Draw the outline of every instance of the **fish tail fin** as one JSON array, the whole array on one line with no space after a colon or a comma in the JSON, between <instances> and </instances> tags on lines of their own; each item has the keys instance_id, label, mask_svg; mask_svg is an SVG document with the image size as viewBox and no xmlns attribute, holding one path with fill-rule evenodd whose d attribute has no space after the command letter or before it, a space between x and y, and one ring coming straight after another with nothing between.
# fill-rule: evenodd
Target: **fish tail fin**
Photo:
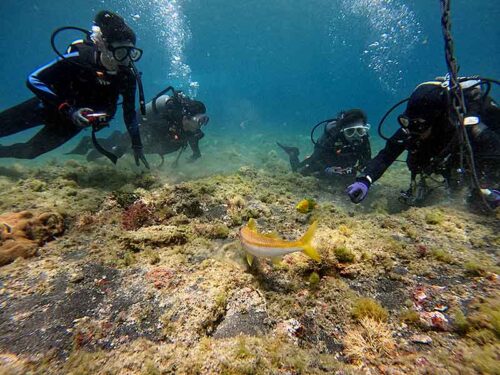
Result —
<instances>
[{"instance_id":1,"label":"fish tail fin","mask_svg":"<svg viewBox=\"0 0 500 375\"><path fill-rule=\"evenodd\" d=\"M319 262L321 260L319 254L315 248L311 245L312 240L316 231L318 223L316 219L311 225L303 236L300 240L302 249L303 249L304 253L313 259Z\"/></svg>"},{"instance_id":2,"label":"fish tail fin","mask_svg":"<svg viewBox=\"0 0 500 375\"><path fill-rule=\"evenodd\" d=\"M253 263L254 257L254 256L248 253L246 255L246 259L249 266L251 267Z\"/></svg>"}]
</instances>

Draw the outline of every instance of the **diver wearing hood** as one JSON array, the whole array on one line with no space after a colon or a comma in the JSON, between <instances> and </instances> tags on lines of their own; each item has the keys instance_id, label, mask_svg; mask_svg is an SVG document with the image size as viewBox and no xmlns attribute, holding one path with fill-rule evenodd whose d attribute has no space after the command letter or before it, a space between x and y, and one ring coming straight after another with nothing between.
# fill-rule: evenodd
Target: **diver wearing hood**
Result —
<instances>
[{"instance_id":1,"label":"diver wearing hood","mask_svg":"<svg viewBox=\"0 0 500 375\"><path fill-rule=\"evenodd\" d=\"M146 114L139 119L145 154L158 154L164 161L164 155L178 151L182 152L189 145L193 153L188 160L192 162L201 157L199 142L204 136L202 129L209 121L204 103L190 98L181 92L170 87L164 90L146 105ZM113 150L116 157L121 157L126 151L126 134L115 132L107 138L100 138L98 142ZM74 154L87 155L87 160L91 161L103 156L92 149L90 137L84 137L76 148L68 154ZM171 95L165 95L167 91L172 91ZM177 165L179 156L174 164Z\"/></svg>"},{"instance_id":2,"label":"diver wearing hood","mask_svg":"<svg viewBox=\"0 0 500 375\"><path fill-rule=\"evenodd\" d=\"M294 172L298 172L304 175L333 176L351 176L362 170L371 158L371 147L368 133L370 126L367 122L366 114L362 110L356 109L353 109L340 113L336 119L326 120L320 123L314 127L311 136L314 146L313 154L302 161L299 161L299 149L296 147L290 147L277 143L289 156L291 167ZM313 138L314 131L320 124L325 124L323 133L317 142Z\"/></svg>"},{"instance_id":3,"label":"diver wearing hood","mask_svg":"<svg viewBox=\"0 0 500 375\"><path fill-rule=\"evenodd\" d=\"M442 175L447 187L454 189L460 185L461 176L459 150L459 133L449 117L448 89L442 81L432 81L420 84L413 92L408 101L406 109L398 118L400 129L387 141L386 145L373 160L368 163L362 175L357 178L355 183L349 186L346 191L353 203L359 203L364 200L372 183L378 180L389 167L404 151L408 151L406 163L412 175L410 189L401 195L401 200L411 205L421 203L426 197L428 190L425 180L433 174ZM488 96L483 93L480 84L474 83L468 85L463 83L465 102L468 109L465 119L466 130L475 156L476 167L482 187L493 207L500 205L500 154L500 112L495 102Z\"/></svg>"},{"instance_id":4,"label":"diver wearing hood","mask_svg":"<svg viewBox=\"0 0 500 375\"><path fill-rule=\"evenodd\" d=\"M143 153L135 106L137 79L132 62L139 61L143 51L135 47L136 35L120 16L108 11L101 11L96 15L92 32L87 32L87 39L74 42L66 54L32 73L28 78L27 86L37 96L0 113L0 137L8 136L41 125L46 125L31 139L25 143L20 143L9 146L0 146L0 157L9 157L25 159L33 159L60 146L78 134L83 128L92 127L94 132L107 125L115 115L119 96L123 97L123 109L124 119L131 141L137 166L141 160L149 168Z\"/></svg>"}]
</instances>

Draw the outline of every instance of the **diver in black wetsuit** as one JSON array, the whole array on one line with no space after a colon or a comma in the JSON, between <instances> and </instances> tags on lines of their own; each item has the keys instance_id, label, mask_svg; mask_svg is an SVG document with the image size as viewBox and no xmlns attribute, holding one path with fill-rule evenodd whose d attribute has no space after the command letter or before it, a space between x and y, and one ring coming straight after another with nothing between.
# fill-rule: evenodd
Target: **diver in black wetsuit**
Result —
<instances>
[{"instance_id":1,"label":"diver in black wetsuit","mask_svg":"<svg viewBox=\"0 0 500 375\"><path fill-rule=\"evenodd\" d=\"M322 121L318 126L322 124L326 124L322 135L317 142L313 141L315 145L313 154L300 162L298 157L300 150L296 147L291 147L276 143L289 155L291 167L294 172L298 172L304 175L333 176L355 176L357 172L362 170L371 158L371 149L368 131L370 127L367 123L367 118L364 112L358 109L352 109L345 112L341 112L337 119Z\"/></svg>"},{"instance_id":2,"label":"diver in black wetsuit","mask_svg":"<svg viewBox=\"0 0 500 375\"><path fill-rule=\"evenodd\" d=\"M156 96L153 100L146 105L146 115L139 119L145 154L159 154L164 161L163 156L176 151L180 151L174 165L175 167L181 154L188 145L192 149L192 154L188 160L190 162L194 161L201 157L199 141L205 136L201 128L208 123L209 118L206 114L206 108L203 102L192 99L170 87ZM126 151L126 135L117 131L107 138L99 138L99 143L112 150L117 157L121 157ZM84 137L75 149L68 153L73 154L87 155L87 160L91 161L103 156L93 149L90 137ZM171 96L164 94L169 91L173 91Z\"/></svg>"},{"instance_id":3,"label":"diver in black wetsuit","mask_svg":"<svg viewBox=\"0 0 500 375\"><path fill-rule=\"evenodd\" d=\"M401 200L410 205L421 203L425 198L429 190L426 181L434 174L443 176L447 187L453 189L458 187L461 179L459 143L458 131L449 118L448 90L441 80L419 84L409 98L406 111L397 118L401 128L388 140L384 149L372 160L368 164L363 172L347 190L347 194L355 204L364 200L372 183L378 180L386 170L404 151L408 151L407 165L412 175L410 189L401 195ZM500 206L500 110L491 97L484 93L479 81L469 80L462 83L467 111L465 124L474 155L481 189L491 207Z\"/></svg>"},{"instance_id":4,"label":"diver in black wetsuit","mask_svg":"<svg viewBox=\"0 0 500 375\"><path fill-rule=\"evenodd\" d=\"M118 97L122 95L124 119L132 143L132 147L137 166L141 160L149 168L147 161L144 156L135 107L136 83L138 79L133 63L141 57L142 51L135 47L136 37L134 32L120 16L108 11L101 11L96 15L93 28L87 39L73 43L66 54L55 61L37 70L28 77L27 87L35 93L35 97L0 113L0 137L8 136L39 125L46 125L29 142L0 147L0 157L31 159L54 149L71 139L83 129L90 126L97 130L108 123L116 113Z\"/></svg>"}]
</instances>

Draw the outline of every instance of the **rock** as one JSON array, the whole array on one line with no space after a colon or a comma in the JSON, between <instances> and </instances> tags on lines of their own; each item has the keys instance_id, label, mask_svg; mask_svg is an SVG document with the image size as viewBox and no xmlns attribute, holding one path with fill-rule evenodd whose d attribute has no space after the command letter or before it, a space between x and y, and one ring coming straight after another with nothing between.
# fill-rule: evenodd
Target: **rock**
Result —
<instances>
[{"instance_id":1,"label":"rock","mask_svg":"<svg viewBox=\"0 0 500 375\"><path fill-rule=\"evenodd\" d=\"M432 338L426 335L414 335L410 338L411 340L411 341L415 343L426 344L431 344L432 342Z\"/></svg>"},{"instance_id":2,"label":"rock","mask_svg":"<svg viewBox=\"0 0 500 375\"><path fill-rule=\"evenodd\" d=\"M122 236L121 241L124 246L135 251L139 251L144 250L147 246L162 247L185 244L188 240L188 233L185 228L169 225L155 225L150 227L142 228L133 232L127 232Z\"/></svg>"},{"instance_id":3,"label":"rock","mask_svg":"<svg viewBox=\"0 0 500 375\"><path fill-rule=\"evenodd\" d=\"M299 338L304 330L304 328L301 323L297 320L293 318L282 322L277 325L276 331L281 334L288 337L288 338L297 345L299 341Z\"/></svg>"},{"instance_id":4,"label":"rock","mask_svg":"<svg viewBox=\"0 0 500 375\"><path fill-rule=\"evenodd\" d=\"M10 263L19 257L28 258L34 255L38 247L52 240L57 236L64 232L65 226L63 217L57 213L46 213L38 214L28 211L16 213L9 213L0 215L0 266Z\"/></svg>"},{"instance_id":5,"label":"rock","mask_svg":"<svg viewBox=\"0 0 500 375\"><path fill-rule=\"evenodd\" d=\"M444 331L448 331L448 320L445 315L437 311L427 312L423 311L425 312L420 312L420 318L421 322L425 324L429 328Z\"/></svg>"},{"instance_id":6,"label":"rock","mask_svg":"<svg viewBox=\"0 0 500 375\"><path fill-rule=\"evenodd\" d=\"M245 335L254 336L265 334L269 329L266 323L268 316L265 306L265 301L261 295L256 291L249 288L245 288L235 293L228 302L226 315L215 331L213 337L218 339L234 337L241 334Z\"/></svg>"},{"instance_id":7,"label":"rock","mask_svg":"<svg viewBox=\"0 0 500 375\"><path fill-rule=\"evenodd\" d=\"M395 268L394 266L393 272L399 275L407 275L408 273L408 269L406 267L400 266L396 266Z\"/></svg>"},{"instance_id":8,"label":"rock","mask_svg":"<svg viewBox=\"0 0 500 375\"><path fill-rule=\"evenodd\" d=\"M72 283L77 283L81 282L84 278L84 275L82 271L77 271L69 275L69 281Z\"/></svg>"}]
</instances>

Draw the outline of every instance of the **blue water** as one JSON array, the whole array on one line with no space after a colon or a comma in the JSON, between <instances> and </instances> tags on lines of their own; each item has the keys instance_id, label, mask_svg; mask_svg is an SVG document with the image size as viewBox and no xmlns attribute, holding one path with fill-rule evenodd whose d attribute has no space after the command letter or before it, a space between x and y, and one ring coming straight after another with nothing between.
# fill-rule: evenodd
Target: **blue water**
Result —
<instances>
[{"instance_id":1,"label":"blue water","mask_svg":"<svg viewBox=\"0 0 500 375\"><path fill-rule=\"evenodd\" d=\"M2 0L0 4L2 19L0 26L0 74L4 79L0 89L0 109L4 109L32 96L25 86L27 74L55 58L49 43L51 32L57 27L68 25L90 28L93 17L98 10L109 9L123 15L138 34L138 46L146 51L138 66L143 72L146 96L151 97L158 91L171 84L193 93L207 104L211 118L208 136L226 134L238 137L243 131L275 134L281 132L307 134L314 123L333 116L342 108L359 107L365 109L372 124L376 124L387 108L399 99L407 97L416 84L446 73L440 17L440 6L438 0L312 0L304 1L282 0L152 0L52 0ZM500 78L500 1L482 0L453 0L453 33L462 75L477 74ZM79 34L69 34L60 38L60 48ZM8 141L26 139L26 134L19 134ZM117 117L114 127L123 129L121 118Z\"/></svg>"}]
</instances>

